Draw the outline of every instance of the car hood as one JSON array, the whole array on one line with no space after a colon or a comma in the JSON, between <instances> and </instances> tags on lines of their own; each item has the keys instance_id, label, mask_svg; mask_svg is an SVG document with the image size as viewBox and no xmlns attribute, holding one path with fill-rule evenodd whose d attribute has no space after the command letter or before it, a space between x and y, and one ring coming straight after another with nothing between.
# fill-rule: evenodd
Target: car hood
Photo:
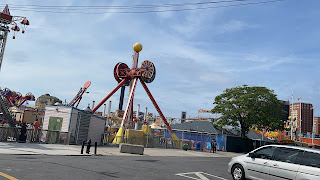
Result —
<instances>
[{"instance_id":1,"label":"car hood","mask_svg":"<svg viewBox=\"0 0 320 180\"><path fill-rule=\"evenodd\" d=\"M246 154L238 156L232 158L231 161L235 160L236 159L248 156L249 153Z\"/></svg>"}]
</instances>

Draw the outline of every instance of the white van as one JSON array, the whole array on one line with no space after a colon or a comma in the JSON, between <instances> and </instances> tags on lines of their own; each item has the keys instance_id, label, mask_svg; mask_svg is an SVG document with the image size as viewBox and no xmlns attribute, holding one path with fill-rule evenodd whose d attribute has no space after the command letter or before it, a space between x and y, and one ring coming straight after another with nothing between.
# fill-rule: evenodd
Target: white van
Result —
<instances>
[{"instance_id":1,"label":"white van","mask_svg":"<svg viewBox=\"0 0 320 180\"><path fill-rule=\"evenodd\" d=\"M228 171L232 176L234 180L252 179L261 180L320 180L320 150L303 147L280 145L267 145L254 150L247 154L240 156L232 158L228 165Z\"/></svg>"}]
</instances>

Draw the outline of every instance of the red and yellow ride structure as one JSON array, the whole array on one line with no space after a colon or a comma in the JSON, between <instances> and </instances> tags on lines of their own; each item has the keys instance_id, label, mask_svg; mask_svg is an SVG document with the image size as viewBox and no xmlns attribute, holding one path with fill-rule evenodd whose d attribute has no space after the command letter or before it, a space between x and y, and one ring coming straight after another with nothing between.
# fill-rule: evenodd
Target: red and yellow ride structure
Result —
<instances>
[{"instance_id":1,"label":"red and yellow ride structure","mask_svg":"<svg viewBox=\"0 0 320 180\"><path fill-rule=\"evenodd\" d=\"M130 88L129 92L129 96L124 113L119 130L117 131L116 136L112 143L117 144L123 142L124 133L126 128L128 129L127 125L134 121L133 114L133 105L134 97L136 86L139 80L140 82L153 104L155 108L167 127L167 128L171 135L172 140L178 146L180 141L178 137L175 135L157 103L146 84L146 83L150 83L155 79L156 73L156 69L154 65L151 61L146 60L142 62L141 67L138 67L139 54L142 49L142 45L139 43L134 43L133 48L134 52L132 64L132 69L126 64L121 62L117 63L114 69L114 77L118 84L105 98L92 109L92 113L94 113L118 90L128 82L130 82L129 86Z\"/></svg>"}]
</instances>

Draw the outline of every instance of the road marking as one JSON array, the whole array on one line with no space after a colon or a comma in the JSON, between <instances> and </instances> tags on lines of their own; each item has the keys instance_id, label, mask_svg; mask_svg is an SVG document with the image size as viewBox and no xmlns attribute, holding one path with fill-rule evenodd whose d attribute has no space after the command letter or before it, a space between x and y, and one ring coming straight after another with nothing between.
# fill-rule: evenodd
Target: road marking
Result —
<instances>
[{"instance_id":1,"label":"road marking","mask_svg":"<svg viewBox=\"0 0 320 180\"><path fill-rule=\"evenodd\" d=\"M201 173L203 174L217 178L223 180L227 180L227 179L217 176L206 173Z\"/></svg>"},{"instance_id":2,"label":"road marking","mask_svg":"<svg viewBox=\"0 0 320 180\"><path fill-rule=\"evenodd\" d=\"M0 176L2 176L10 180L18 180L18 179L4 173L0 172Z\"/></svg>"},{"instance_id":3,"label":"road marking","mask_svg":"<svg viewBox=\"0 0 320 180\"><path fill-rule=\"evenodd\" d=\"M182 177L190 178L188 179L203 180L209 180L205 175L217 178L223 180L227 180L227 179L214 175L202 172L190 172L186 173L183 173L175 174ZM189 175L195 175L199 178L197 178L191 176L187 176Z\"/></svg>"}]
</instances>

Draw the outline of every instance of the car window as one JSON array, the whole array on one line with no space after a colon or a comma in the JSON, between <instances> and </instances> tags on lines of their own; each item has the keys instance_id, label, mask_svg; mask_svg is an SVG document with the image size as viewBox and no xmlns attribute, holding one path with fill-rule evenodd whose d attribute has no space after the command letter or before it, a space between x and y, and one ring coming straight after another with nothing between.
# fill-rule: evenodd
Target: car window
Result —
<instances>
[{"instance_id":1,"label":"car window","mask_svg":"<svg viewBox=\"0 0 320 180\"><path fill-rule=\"evenodd\" d=\"M268 146L270 147L263 148L258 150L254 152L255 156L255 158L270 159L271 159L275 150L275 147L273 146Z\"/></svg>"},{"instance_id":2,"label":"car window","mask_svg":"<svg viewBox=\"0 0 320 180\"><path fill-rule=\"evenodd\" d=\"M291 163L297 163L297 158L299 153L303 153L303 151L298 149L287 148L281 147L277 147L274 154L273 160L278 161L286 162Z\"/></svg>"},{"instance_id":3,"label":"car window","mask_svg":"<svg viewBox=\"0 0 320 180\"><path fill-rule=\"evenodd\" d=\"M301 161L301 164L304 165L309 166L316 167L320 168L320 154L318 153L316 153L305 151L303 155L303 157Z\"/></svg>"}]
</instances>

